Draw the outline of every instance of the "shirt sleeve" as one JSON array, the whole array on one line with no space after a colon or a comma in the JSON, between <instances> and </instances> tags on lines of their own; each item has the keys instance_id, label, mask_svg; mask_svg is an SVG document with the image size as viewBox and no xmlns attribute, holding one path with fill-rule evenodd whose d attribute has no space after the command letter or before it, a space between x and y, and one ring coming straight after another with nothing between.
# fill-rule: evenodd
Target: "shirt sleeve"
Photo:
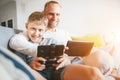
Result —
<instances>
[{"instance_id":1,"label":"shirt sleeve","mask_svg":"<svg viewBox=\"0 0 120 80\"><path fill-rule=\"evenodd\" d=\"M17 34L13 36L10 40L9 44L10 48L11 48L17 51L26 55L27 55L31 56L36 57L37 53L37 48L38 44L37 44L30 42L28 38L26 38L28 37L22 34Z\"/></svg>"}]
</instances>

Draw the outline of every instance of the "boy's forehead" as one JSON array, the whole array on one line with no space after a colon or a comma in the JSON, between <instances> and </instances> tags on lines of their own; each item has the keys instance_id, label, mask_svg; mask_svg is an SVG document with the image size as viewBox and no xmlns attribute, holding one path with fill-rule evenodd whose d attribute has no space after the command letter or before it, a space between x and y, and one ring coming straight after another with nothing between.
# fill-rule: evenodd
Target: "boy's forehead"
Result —
<instances>
[{"instance_id":1,"label":"boy's forehead","mask_svg":"<svg viewBox=\"0 0 120 80\"><path fill-rule=\"evenodd\" d=\"M43 25L45 23L41 21L36 21L38 20L34 21L28 22L29 25Z\"/></svg>"},{"instance_id":2,"label":"boy's forehead","mask_svg":"<svg viewBox=\"0 0 120 80\"><path fill-rule=\"evenodd\" d=\"M41 28L46 28L46 27L43 23L35 21L36 22L30 22L28 23L28 27Z\"/></svg>"}]
</instances>

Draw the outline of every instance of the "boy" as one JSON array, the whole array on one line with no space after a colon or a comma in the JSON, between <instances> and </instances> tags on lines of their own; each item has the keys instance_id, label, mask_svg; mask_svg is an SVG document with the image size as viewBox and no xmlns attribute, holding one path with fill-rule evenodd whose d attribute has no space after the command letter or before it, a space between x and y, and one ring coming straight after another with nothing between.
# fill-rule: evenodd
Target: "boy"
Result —
<instances>
[{"instance_id":1,"label":"boy","mask_svg":"<svg viewBox=\"0 0 120 80\"><path fill-rule=\"evenodd\" d=\"M9 44L10 48L14 49L16 54L19 56L28 64L35 70L39 71L45 78L49 79L51 77L49 76L51 73L50 74L48 70L46 73L45 65L44 64L40 64L39 61L45 61L45 59L41 57L38 57L37 59L37 49L38 45L44 45L57 44L57 43L54 39L50 38L44 38L43 35L46 29L46 27L48 23L47 17L41 12L33 12L29 17L27 22L26 25L26 30L28 31L24 32L14 35L11 39ZM65 66L66 58L65 60L66 55L62 55L60 59L59 58L58 63L63 62L62 65L60 65L56 68L59 69L61 67L62 67L63 63ZM71 62L69 60L67 64ZM35 63L38 62L37 64ZM40 67L37 66L39 65ZM45 73L47 74L44 74Z\"/></svg>"}]
</instances>

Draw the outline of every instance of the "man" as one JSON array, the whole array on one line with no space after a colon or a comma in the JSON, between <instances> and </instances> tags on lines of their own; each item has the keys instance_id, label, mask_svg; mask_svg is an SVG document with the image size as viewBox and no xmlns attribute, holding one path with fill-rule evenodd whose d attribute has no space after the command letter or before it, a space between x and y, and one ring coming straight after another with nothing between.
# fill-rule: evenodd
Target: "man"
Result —
<instances>
[{"instance_id":1,"label":"man","mask_svg":"<svg viewBox=\"0 0 120 80\"><path fill-rule=\"evenodd\" d=\"M60 43L66 45L67 41L70 40L71 40L71 38L68 32L64 31L65 30L58 29L59 23L61 19L61 14L62 8L60 4L56 1L50 1L46 3L44 7L44 11L43 11L45 15L46 15L48 19L48 23L47 30L44 36L47 37L51 37L58 41L58 43Z\"/></svg>"},{"instance_id":2,"label":"man","mask_svg":"<svg viewBox=\"0 0 120 80\"><path fill-rule=\"evenodd\" d=\"M58 41L60 43L66 45L67 41L70 40L71 40L71 38L68 32L64 30L60 29L58 29L59 23L61 19L61 16L62 12L61 14L62 8L61 6L58 2L54 1L50 1L46 3L44 7L44 13L47 17L48 19L48 24L47 28L48 28L44 36L47 37L51 37Z\"/></svg>"}]
</instances>

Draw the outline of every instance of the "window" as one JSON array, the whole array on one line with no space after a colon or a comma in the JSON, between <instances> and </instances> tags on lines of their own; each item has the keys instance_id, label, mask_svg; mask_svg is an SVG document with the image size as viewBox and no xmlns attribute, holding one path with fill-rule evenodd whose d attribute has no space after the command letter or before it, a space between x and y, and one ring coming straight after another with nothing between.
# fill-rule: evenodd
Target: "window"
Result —
<instances>
[{"instance_id":1,"label":"window","mask_svg":"<svg viewBox=\"0 0 120 80\"><path fill-rule=\"evenodd\" d=\"M7 27L6 26L6 22L4 21L5 22L1 22L1 26Z\"/></svg>"},{"instance_id":2,"label":"window","mask_svg":"<svg viewBox=\"0 0 120 80\"><path fill-rule=\"evenodd\" d=\"M13 20L12 19L8 20L7 24L8 22L8 27L11 28L13 28Z\"/></svg>"}]
</instances>

